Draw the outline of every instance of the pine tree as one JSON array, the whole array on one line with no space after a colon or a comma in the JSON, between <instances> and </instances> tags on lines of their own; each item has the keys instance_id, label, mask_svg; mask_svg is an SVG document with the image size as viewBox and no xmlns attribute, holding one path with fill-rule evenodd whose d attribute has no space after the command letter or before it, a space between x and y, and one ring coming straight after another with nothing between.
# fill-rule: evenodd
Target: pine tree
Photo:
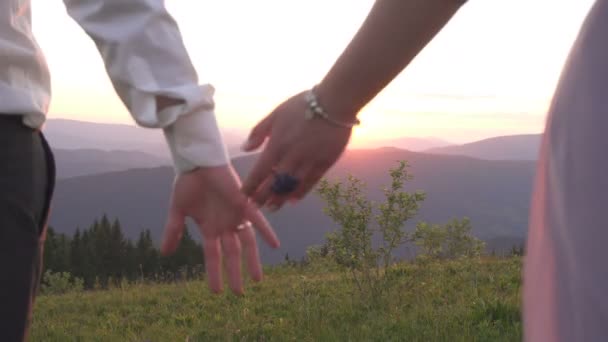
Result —
<instances>
[{"instance_id":1,"label":"pine tree","mask_svg":"<svg viewBox=\"0 0 608 342\"><path fill-rule=\"evenodd\" d=\"M125 278L131 281L139 279L153 279L158 275L166 274L171 278L181 274L185 270L188 277L198 273L204 271L204 259L201 245L195 241L186 227L178 248L172 256L161 258L160 252L155 246L151 232L147 229L141 232L135 243L125 237L120 221L115 218L112 224L105 213L99 220L95 220L88 228L83 230L77 228L71 239L64 234L57 234L51 227L47 234L47 247L44 251L47 269L55 271L69 271L73 276L83 279L85 287L89 289L97 286L106 287L110 279L114 282L118 282Z\"/></svg>"},{"instance_id":2,"label":"pine tree","mask_svg":"<svg viewBox=\"0 0 608 342\"><path fill-rule=\"evenodd\" d=\"M151 236L150 230L146 230L141 232L136 246L136 263L140 270L140 277L148 278L152 277L160 271L159 262L159 253L154 246Z\"/></svg>"},{"instance_id":3,"label":"pine tree","mask_svg":"<svg viewBox=\"0 0 608 342\"><path fill-rule=\"evenodd\" d=\"M93 265L93 271L99 278L101 284L104 288L108 286L108 281L112 274L111 255L112 244L111 239L111 225L107 215L104 214L98 226L94 227L94 231L91 237L94 246Z\"/></svg>"},{"instance_id":4,"label":"pine tree","mask_svg":"<svg viewBox=\"0 0 608 342\"><path fill-rule=\"evenodd\" d=\"M163 270L174 276L179 275L181 270L186 270L188 278L193 275L195 267L198 267L204 270L204 258L202 248L192 237L187 227L185 227L183 235L178 247L174 254L168 257L162 259L162 264Z\"/></svg>"},{"instance_id":5,"label":"pine tree","mask_svg":"<svg viewBox=\"0 0 608 342\"><path fill-rule=\"evenodd\" d=\"M70 257L70 239L66 234L62 233L58 235L57 242L57 248L55 256L56 263L56 268L57 272L68 272L71 270Z\"/></svg>"},{"instance_id":6,"label":"pine tree","mask_svg":"<svg viewBox=\"0 0 608 342\"><path fill-rule=\"evenodd\" d=\"M96 272L93 265L94 252L91 247L90 231L86 229L84 230L77 229L69 244L69 251L70 273L74 276L83 279L85 288L91 288L95 281Z\"/></svg>"},{"instance_id":7,"label":"pine tree","mask_svg":"<svg viewBox=\"0 0 608 342\"><path fill-rule=\"evenodd\" d=\"M138 279L139 270L137 262L137 251L131 240L127 240L125 244L125 250L123 266L124 266L124 275L129 281L133 281Z\"/></svg>"},{"instance_id":8,"label":"pine tree","mask_svg":"<svg viewBox=\"0 0 608 342\"><path fill-rule=\"evenodd\" d=\"M46 238L44 246L43 255L44 269L47 270L57 271L58 263L56 259L56 255L58 247L58 244L55 232L52 227L47 227Z\"/></svg>"},{"instance_id":9,"label":"pine tree","mask_svg":"<svg viewBox=\"0 0 608 342\"><path fill-rule=\"evenodd\" d=\"M125 263L126 265L126 241L121 228L120 222L116 219L111 226L107 242L106 261L108 275L112 277L117 282L121 280L126 274Z\"/></svg>"}]
</instances>

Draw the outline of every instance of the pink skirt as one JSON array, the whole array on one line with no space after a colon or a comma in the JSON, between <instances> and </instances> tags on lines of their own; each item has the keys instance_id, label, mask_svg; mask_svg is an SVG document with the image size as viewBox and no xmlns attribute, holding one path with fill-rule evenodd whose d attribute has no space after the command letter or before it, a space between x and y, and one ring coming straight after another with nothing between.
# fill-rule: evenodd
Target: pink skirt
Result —
<instances>
[{"instance_id":1,"label":"pink skirt","mask_svg":"<svg viewBox=\"0 0 608 342\"><path fill-rule=\"evenodd\" d=\"M531 209L527 253L524 265L523 313L525 341L543 342L560 341L608 341L608 0L598 0L590 12L573 47L562 75L550 109L540 154Z\"/></svg>"}]
</instances>

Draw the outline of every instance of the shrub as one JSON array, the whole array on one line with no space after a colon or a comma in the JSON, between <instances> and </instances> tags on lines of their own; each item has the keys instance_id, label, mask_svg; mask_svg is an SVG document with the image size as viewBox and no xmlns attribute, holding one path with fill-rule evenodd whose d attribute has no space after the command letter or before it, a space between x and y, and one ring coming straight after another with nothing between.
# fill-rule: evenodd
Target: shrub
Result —
<instances>
[{"instance_id":1,"label":"shrub","mask_svg":"<svg viewBox=\"0 0 608 342\"><path fill-rule=\"evenodd\" d=\"M318 252L325 248L328 256L335 262L348 270L361 291L372 294L379 294L386 285L386 280L384 273L394 262L393 254L396 249L408 241L408 235L404 229L405 223L416 215L420 204L425 198L425 194L421 192L410 193L403 190L404 183L413 177L407 172L408 163L401 161L398 166L388 171L392 179L390 187L384 189L385 200L381 203L374 203L364 196L365 184L352 175L348 177L346 184L339 182L332 183L325 179L320 182L318 192L327 205L323 211L338 224L340 228L328 234L326 245L319 250L311 250L310 254L317 258L323 254ZM380 247L374 247L372 240L375 232L383 239Z\"/></svg>"},{"instance_id":2,"label":"shrub","mask_svg":"<svg viewBox=\"0 0 608 342\"><path fill-rule=\"evenodd\" d=\"M41 287L41 294L62 294L70 292L81 292L84 288L84 282L81 278L73 277L70 273L66 272L54 272L51 270L47 270L43 276Z\"/></svg>"},{"instance_id":3,"label":"shrub","mask_svg":"<svg viewBox=\"0 0 608 342\"><path fill-rule=\"evenodd\" d=\"M412 240L417 246L421 248L421 257L433 259L451 259L463 257L473 257L480 256L486 244L472 235L472 227L469 219L465 218L461 220L454 220L444 225L434 225L424 222L418 223L412 236Z\"/></svg>"},{"instance_id":4,"label":"shrub","mask_svg":"<svg viewBox=\"0 0 608 342\"><path fill-rule=\"evenodd\" d=\"M390 270L395 261L394 252L401 246L407 243L413 243L419 247L421 259L428 260L480 256L485 244L471 234L471 224L469 219L454 220L444 225L434 225L424 222L418 223L413 233L408 233L405 229L405 224L417 214L421 203L427 196L421 191L409 192L404 190L405 183L413 178L407 169L409 165L404 161L400 161L398 166L389 170L391 185L383 189L384 199L381 203L374 203L364 195L365 185L362 181L350 175L345 182L331 182L326 179L321 181L317 190L326 205L324 211L340 228L328 234L325 245L309 249L307 253L307 261L312 264L316 260L330 260L348 271L361 291L375 296L388 286ZM375 234L381 238L381 245L374 248L373 239Z\"/></svg>"}]
</instances>

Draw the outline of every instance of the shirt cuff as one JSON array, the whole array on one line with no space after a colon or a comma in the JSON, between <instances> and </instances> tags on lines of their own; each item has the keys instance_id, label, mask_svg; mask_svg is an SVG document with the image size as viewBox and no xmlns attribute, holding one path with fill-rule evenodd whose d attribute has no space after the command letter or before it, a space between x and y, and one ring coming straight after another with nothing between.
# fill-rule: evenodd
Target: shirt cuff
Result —
<instances>
[{"instance_id":1,"label":"shirt cuff","mask_svg":"<svg viewBox=\"0 0 608 342\"><path fill-rule=\"evenodd\" d=\"M200 167L211 167L220 166L228 164L229 160L228 154L220 131L213 110L204 109L181 116L172 124L163 130L169 147L176 171L179 174L188 172Z\"/></svg>"}]
</instances>

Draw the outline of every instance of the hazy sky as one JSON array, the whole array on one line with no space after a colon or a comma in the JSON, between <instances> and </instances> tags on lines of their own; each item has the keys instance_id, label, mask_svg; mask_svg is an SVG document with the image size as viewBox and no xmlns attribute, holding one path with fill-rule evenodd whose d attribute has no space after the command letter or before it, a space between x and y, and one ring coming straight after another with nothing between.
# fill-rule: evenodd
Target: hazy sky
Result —
<instances>
[{"instance_id":1,"label":"hazy sky","mask_svg":"<svg viewBox=\"0 0 608 342\"><path fill-rule=\"evenodd\" d=\"M542 132L547 107L568 51L593 0L470 0L434 41L418 57L414 62L361 113L363 125L355 131L355 143L361 144L370 139L404 136L436 136L455 142L464 142L495 135ZM373 4L372 0L321 0L289 1L281 0L235 1L167 0L167 6L178 22L202 83L212 83L216 88L217 115L221 126L246 130L288 96L310 87L321 79L361 24ZM102 122L134 123L114 93L95 48L84 32L68 17L60 0L33 0L34 28L38 40L46 54L53 77L53 98L50 117Z\"/></svg>"}]
</instances>

